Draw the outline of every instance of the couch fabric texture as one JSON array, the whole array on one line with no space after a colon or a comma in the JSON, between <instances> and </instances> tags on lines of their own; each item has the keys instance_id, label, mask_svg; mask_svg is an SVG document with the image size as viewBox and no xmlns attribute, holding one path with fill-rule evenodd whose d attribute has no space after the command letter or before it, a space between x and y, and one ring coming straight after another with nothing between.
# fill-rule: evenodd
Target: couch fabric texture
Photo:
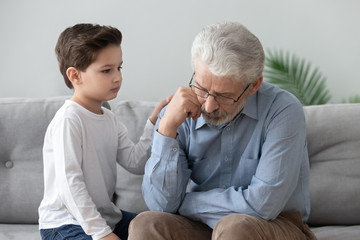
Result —
<instances>
[{"instance_id":1,"label":"couch fabric texture","mask_svg":"<svg viewBox=\"0 0 360 240\"><path fill-rule=\"evenodd\" d=\"M360 104L330 104L304 107L306 121L309 156L310 160L310 178L311 212L308 223L319 240L335 240L360 239ZM43 98L0 98L0 240L24 239L29 240L39 240L38 221L38 214L37 210L43 195L42 150L43 139L48 125L55 113L69 96ZM126 126L130 137L133 141L137 141L141 134L146 120L150 115L156 103L144 101L121 101L113 104L111 109ZM118 177L115 201L117 206L124 210L136 212L148 210L141 194L141 188L142 176L132 175L118 165Z\"/></svg>"}]
</instances>

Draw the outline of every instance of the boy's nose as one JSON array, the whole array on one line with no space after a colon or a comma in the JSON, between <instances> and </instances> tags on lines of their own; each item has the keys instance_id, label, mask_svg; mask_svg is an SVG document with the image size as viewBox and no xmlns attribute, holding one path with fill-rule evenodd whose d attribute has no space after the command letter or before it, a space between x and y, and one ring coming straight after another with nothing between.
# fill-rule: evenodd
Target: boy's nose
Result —
<instances>
[{"instance_id":1,"label":"boy's nose","mask_svg":"<svg viewBox=\"0 0 360 240\"><path fill-rule=\"evenodd\" d=\"M123 81L122 80L122 73L121 72L117 72L119 73L115 76L114 81L115 82Z\"/></svg>"}]
</instances>

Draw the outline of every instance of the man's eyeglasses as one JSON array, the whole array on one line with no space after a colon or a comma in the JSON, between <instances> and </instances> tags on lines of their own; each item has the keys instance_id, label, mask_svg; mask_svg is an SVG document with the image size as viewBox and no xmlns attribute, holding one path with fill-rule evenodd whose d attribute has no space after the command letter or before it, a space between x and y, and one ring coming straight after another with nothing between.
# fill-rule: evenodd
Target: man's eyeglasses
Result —
<instances>
[{"instance_id":1,"label":"man's eyeglasses","mask_svg":"<svg viewBox=\"0 0 360 240\"><path fill-rule=\"evenodd\" d=\"M214 97L214 99L217 103L225 105L232 105L236 102L238 102L242 96L246 91L249 88L250 84L248 84L240 95L237 99L229 98L231 97L226 97L221 95L211 94L205 89L200 88L196 86L193 84L192 83L195 73L193 73L192 77L189 83L189 86L194 93L198 96L205 99L209 97L210 96Z\"/></svg>"}]
</instances>

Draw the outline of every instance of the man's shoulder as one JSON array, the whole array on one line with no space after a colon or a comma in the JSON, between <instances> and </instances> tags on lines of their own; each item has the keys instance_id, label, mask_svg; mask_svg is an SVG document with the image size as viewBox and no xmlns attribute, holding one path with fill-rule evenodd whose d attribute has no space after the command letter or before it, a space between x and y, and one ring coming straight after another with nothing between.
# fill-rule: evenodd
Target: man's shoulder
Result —
<instances>
[{"instance_id":1,"label":"man's shoulder","mask_svg":"<svg viewBox=\"0 0 360 240\"><path fill-rule=\"evenodd\" d=\"M267 82L263 82L263 83L258 92L256 98L257 113L259 118L266 119L276 119L275 116L291 115L296 116L300 118L304 115L303 108L301 103L293 94Z\"/></svg>"},{"instance_id":2,"label":"man's shoulder","mask_svg":"<svg viewBox=\"0 0 360 240\"><path fill-rule=\"evenodd\" d=\"M301 104L299 100L291 93L277 86L267 82L263 82L258 92L258 98L267 102L271 99L271 102L279 104L288 105L296 105L301 106Z\"/></svg>"}]
</instances>

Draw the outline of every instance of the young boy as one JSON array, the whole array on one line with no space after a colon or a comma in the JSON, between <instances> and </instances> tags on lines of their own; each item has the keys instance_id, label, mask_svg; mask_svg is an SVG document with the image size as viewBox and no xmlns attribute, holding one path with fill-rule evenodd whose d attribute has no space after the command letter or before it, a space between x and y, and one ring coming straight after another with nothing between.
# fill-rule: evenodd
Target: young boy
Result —
<instances>
[{"instance_id":1,"label":"young boy","mask_svg":"<svg viewBox=\"0 0 360 240\"><path fill-rule=\"evenodd\" d=\"M132 173L143 174L145 163L149 156L151 139L158 112L169 100L164 100L156 107L146 124L143 135L137 144L132 143L127 136L127 131L124 125L116 120L115 114L103 107L101 103L115 98L121 86L122 80L121 68L123 63L121 46L122 34L118 29L112 27L89 24L78 24L67 29L61 33L56 46L56 53L60 70L68 87L74 90L72 98L66 101L58 111L48 127L45 137L43 151L44 175L44 196L39 208L39 226L42 239L93 239L112 240L127 239L127 232L128 226L135 214L122 211L115 206L112 201L116 183L116 161Z\"/></svg>"}]
</instances>

